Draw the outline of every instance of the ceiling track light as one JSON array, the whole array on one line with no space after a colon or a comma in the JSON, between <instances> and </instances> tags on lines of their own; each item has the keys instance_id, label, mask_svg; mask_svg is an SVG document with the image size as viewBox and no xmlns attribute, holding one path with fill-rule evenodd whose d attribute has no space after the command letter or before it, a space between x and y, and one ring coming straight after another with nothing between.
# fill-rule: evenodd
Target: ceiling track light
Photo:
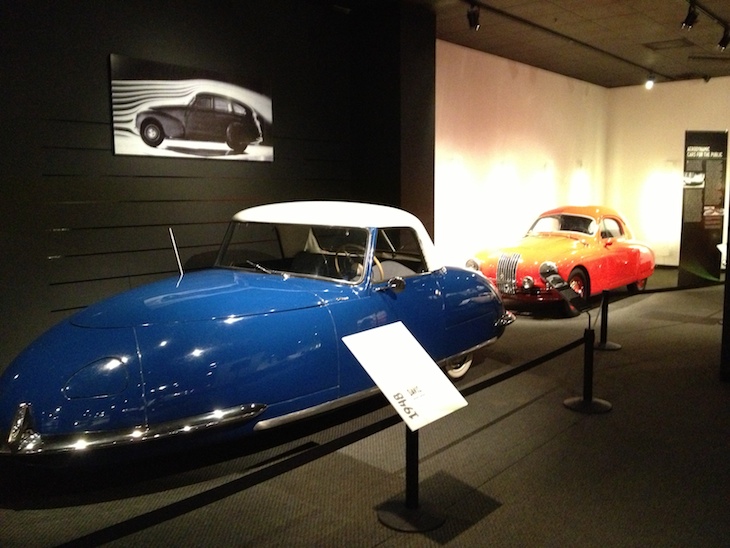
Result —
<instances>
[{"instance_id":1,"label":"ceiling track light","mask_svg":"<svg viewBox=\"0 0 730 548\"><path fill-rule=\"evenodd\" d=\"M697 21L698 17L698 13L694 2L690 2L690 4L687 15L682 24L680 28L690 30Z\"/></svg>"},{"instance_id":2,"label":"ceiling track light","mask_svg":"<svg viewBox=\"0 0 730 548\"><path fill-rule=\"evenodd\" d=\"M647 90L651 90L654 86L655 82L655 78L653 74L650 74L647 78L647 79L645 83L645 87Z\"/></svg>"},{"instance_id":3,"label":"ceiling track light","mask_svg":"<svg viewBox=\"0 0 730 548\"><path fill-rule=\"evenodd\" d=\"M697 0L687 0L689 7L686 17L682 23L681 27L688 30L692 28L699 18L699 12L701 12L711 20L723 28L723 34L717 46L723 52L730 44L730 24L711 11Z\"/></svg>"},{"instance_id":4,"label":"ceiling track light","mask_svg":"<svg viewBox=\"0 0 730 548\"><path fill-rule=\"evenodd\" d=\"M480 26L479 20L480 14L480 7L472 2L467 10L467 18L470 28L475 31L479 30Z\"/></svg>"},{"instance_id":5,"label":"ceiling track light","mask_svg":"<svg viewBox=\"0 0 730 548\"><path fill-rule=\"evenodd\" d=\"M723 51L730 45L730 27L726 26L724 29L723 35L717 45L720 50Z\"/></svg>"}]
</instances>

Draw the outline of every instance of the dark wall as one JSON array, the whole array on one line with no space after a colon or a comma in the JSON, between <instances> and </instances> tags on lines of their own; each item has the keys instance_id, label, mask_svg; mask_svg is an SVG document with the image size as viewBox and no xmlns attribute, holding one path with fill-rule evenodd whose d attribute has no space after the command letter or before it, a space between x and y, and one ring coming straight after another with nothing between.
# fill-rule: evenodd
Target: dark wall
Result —
<instances>
[{"instance_id":1,"label":"dark wall","mask_svg":"<svg viewBox=\"0 0 730 548\"><path fill-rule=\"evenodd\" d=\"M2 305L4 320L0 325L0 368L40 332L62 318L96 300L177 271L167 229L173 227L183 262L215 250L231 214L253 204L294 199L348 199L399 205L402 152L398 141L404 120L401 105L402 83L397 70L405 62L400 51L401 10L374 12L333 8L328 2L299 0L173 1L126 0L122 2L9 0L0 4L0 45L3 100L0 163L0 234ZM115 156L111 120L109 55L113 54L206 70L225 75L251 75L270 82L273 100L275 159L272 163ZM378 33L375 23L388 29L385 47L373 52L361 41ZM433 138L424 150L408 150L406 155L432 155ZM432 24L423 28L433 44Z\"/></svg>"}]
</instances>

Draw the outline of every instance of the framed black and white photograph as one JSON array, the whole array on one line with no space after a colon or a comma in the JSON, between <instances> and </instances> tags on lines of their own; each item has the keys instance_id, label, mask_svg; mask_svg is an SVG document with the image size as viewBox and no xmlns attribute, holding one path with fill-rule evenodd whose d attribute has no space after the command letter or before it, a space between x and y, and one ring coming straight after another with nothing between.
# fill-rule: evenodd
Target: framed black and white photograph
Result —
<instances>
[{"instance_id":1,"label":"framed black and white photograph","mask_svg":"<svg viewBox=\"0 0 730 548\"><path fill-rule=\"evenodd\" d=\"M156 156L272 162L274 154L271 138L273 121L272 98L267 86L251 81L242 85L239 78L235 81L207 71L142 60L112 54L110 58L112 111L114 134L114 153L120 155Z\"/></svg>"}]
</instances>

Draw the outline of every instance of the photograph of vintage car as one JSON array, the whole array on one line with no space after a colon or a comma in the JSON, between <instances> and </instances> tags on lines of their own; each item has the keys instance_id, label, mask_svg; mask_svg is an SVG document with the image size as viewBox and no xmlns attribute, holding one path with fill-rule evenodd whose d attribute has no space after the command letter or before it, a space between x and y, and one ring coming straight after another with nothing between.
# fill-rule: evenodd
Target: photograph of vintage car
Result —
<instances>
[{"instance_id":1,"label":"photograph of vintage car","mask_svg":"<svg viewBox=\"0 0 730 548\"><path fill-rule=\"evenodd\" d=\"M377 393L375 385L342 341L342 337L400 320L433 358L452 378L464 375L473 352L497 340L515 317L504 309L498 290L478 271L440 264L427 231L415 216L397 208L349 202L291 202L246 208L233 216L213 267L185 273L138 287L85 308L49 330L22 352L0 376L0 455L55 454L92 448L125 446L220 427L225 436L241 436L327 411Z\"/></svg>"},{"instance_id":2,"label":"photograph of vintage car","mask_svg":"<svg viewBox=\"0 0 730 548\"><path fill-rule=\"evenodd\" d=\"M538 217L522 240L516 246L495 250L485 250L477 253L474 259L475 264L499 289L507 307L513 310L539 303L553 302L565 305L565 312L575 313L574 307L565 302L559 293L545 283L540 274L540 266L546 262L554 263L558 273L578 295L586 301L593 295L624 286L634 291L643 290L655 267L654 253L650 248L634 239L626 221L613 209L601 206L566 206L546 211Z\"/></svg>"},{"instance_id":3,"label":"photograph of vintage car","mask_svg":"<svg viewBox=\"0 0 730 548\"><path fill-rule=\"evenodd\" d=\"M243 153L250 144L256 144L262 140L262 132L257 113L250 107L241 102L226 96L210 93L197 93L187 105L155 106L136 114L135 125L144 143L151 147L158 147L166 139L223 142L236 153Z\"/></svg>"}]
</instances>

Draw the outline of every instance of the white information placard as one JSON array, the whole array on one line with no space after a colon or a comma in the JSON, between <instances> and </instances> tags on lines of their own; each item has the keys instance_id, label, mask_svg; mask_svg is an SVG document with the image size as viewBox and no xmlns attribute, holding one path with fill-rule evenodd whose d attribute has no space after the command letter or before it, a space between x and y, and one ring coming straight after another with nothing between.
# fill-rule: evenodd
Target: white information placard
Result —
<instances>
[{"instance_id":1,"label":"white information placard","mask_svg":"<svg viewBox=\"0 0 730 548\"><path fill-rule=\"evenodd\" d=\"M343 341L412 431L416 430L468 404L461 394L405 326L402 322L396 322L344 337Z\"/></svg>"}]
</instances>

